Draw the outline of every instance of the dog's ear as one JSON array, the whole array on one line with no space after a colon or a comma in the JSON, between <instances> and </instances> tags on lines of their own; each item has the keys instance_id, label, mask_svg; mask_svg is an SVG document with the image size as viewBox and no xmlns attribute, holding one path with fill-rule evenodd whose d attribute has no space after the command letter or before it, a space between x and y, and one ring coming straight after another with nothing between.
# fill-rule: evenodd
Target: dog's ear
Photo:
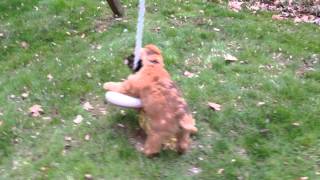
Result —
<instances>
[{"instance_id":1,"label":"dog's ear","mask_svg":"<svg viewBox=\"0 0 320 180\"><path fill-rule=\"evenodd\" d=\"M149 44L144 47L147 49L148 49L148 55L156 54L157 55L161 55L162 54L160 49L156 46L152 44Z\"/></svg>"},{"instance_id":2,"label":"dog's ear","mask_svg":"<svg viewBox=\"0 0 320 180\"><path fill-rule=\"evenodd\" d=\"M141 58L138 62L138 64L136 68L134 68L134 57L135 57L132 53L131 55L127 57L124 61L124 65L125 63L129 68L130 69L131 69L133 73L134 71L134 73L139 71L142 67L142 65Z\"/></svg>"},{"instance_id":3,"label":"dog's ear","mask_svg":"<svg viewBox=\"0 0 320 180\"><path fill-rule=\"evenodd\" d=\"M131 55L125 58L124 60L124 64L128 65L131 70L131 66L130 68L131 64L133 64L134 59L134 55L132 53Z\"/></svg>"},{"instance_id":4,"label":"dog's ear","mask_svg":"<svg viewBox=\"0 0 320 180\"><path fill-rule=\"evenodd\" d=\"M144 65L159 64L160 66L164 66L162 54L160 49L156 46L152 44L148 44L143 48L143 52L142 54L143 58L143 63Z\"/></svg>"}]
</instances>

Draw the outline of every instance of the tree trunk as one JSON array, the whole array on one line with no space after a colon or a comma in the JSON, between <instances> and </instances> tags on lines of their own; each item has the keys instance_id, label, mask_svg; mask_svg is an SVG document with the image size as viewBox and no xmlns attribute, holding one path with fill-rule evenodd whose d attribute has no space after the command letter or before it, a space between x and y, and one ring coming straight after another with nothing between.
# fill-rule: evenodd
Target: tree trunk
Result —
<instances>
[{"instance_id":1,"label":"tree trunk","mask_svg":"<svg viewBox=\"0 0 320 180\"><path fill-rule=\"evenodd\" d=\"M113 12L116 17L122 17L124 14L124 10L120 2L120 0L107 0L107 1Z\"/></svg>"}]
</instances>

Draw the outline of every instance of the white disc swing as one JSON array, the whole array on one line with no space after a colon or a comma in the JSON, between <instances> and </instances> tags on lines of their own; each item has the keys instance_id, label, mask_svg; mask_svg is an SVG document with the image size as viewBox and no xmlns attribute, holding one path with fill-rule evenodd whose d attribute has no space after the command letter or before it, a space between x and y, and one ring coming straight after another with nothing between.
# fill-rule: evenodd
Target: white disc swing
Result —
<instances>
[{"instance_id":1,"label":"white disc swing","mask_svg":"<svg viewBox=\"0 0 320 180\"><path fill-rule=\"evenodd\" d=\"M135 98L127 95L116 92L108 91L105 95L106 100L111 103L115 105L127 108L140 108L142 107L142 103L140 99L139 98ZM144 24L145 4L145 0L139 0L139 8L138 19L137 28L136 39L134 55L135 55L134 60L134 66L133 64L134 70L137 66L140 58L140 51L142 47L143 23Z\"/></svg>"}]
</instances>

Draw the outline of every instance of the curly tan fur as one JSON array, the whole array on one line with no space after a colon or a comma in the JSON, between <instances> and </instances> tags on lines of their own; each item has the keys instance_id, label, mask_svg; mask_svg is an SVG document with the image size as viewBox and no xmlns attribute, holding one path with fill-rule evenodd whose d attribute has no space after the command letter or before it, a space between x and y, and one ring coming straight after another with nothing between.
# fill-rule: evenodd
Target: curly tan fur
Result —
<instances>
[{"instance_id":1,"label":"curly tan fur","mask_svg":"<svg viewBox=\"0 0 320 180\"><path fill-rule=\"evenodd\" d=\"M197 128L195 126L195 121L190 113L186 102L170 77L169 73L165 69L163 59L161 52L155 45L148 45L141 49L142 68L136 73L131 75L123 82L109 82L104 84L104 90L114 91L136 97L141 98L143 105L143 110L148 120L147 125L148 127L146 131L147 137L144 147L144 154L150 156L159 153L162 145L165 141L167 139L173 136L177 138L177 148L179 152L183 153L189 148L190 142L190 134L197 132Z\"/></svg>"}]
</instances>

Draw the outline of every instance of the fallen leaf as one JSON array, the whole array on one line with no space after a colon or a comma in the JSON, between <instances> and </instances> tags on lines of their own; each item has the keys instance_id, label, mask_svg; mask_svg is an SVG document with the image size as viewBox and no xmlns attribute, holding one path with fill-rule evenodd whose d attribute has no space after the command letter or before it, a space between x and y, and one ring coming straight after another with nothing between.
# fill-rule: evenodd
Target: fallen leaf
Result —
<instances>
[{"instance_id":1,"label":"fallen leaf","mask_svg":"<svg viewBox=\"0 0 320 180\"><path fill-rule=\"evenodd\" d=\"M96 48L97 49L99 50L103 47L101 45L97 45Z\"/></svg>"},{"instance_id":2,"label":"fallen leaf","mask_svg":"<svg viewBox=\"0 0 320 180\"><path fill-rule=\"evenodd\" d=\"M184 77L185 76L189 78L195 77L195 74L188 71L185 71L184 73Z\"/></svg>"},{"instance_id":3,"label":"fallen leaf","mask_svg":"<svg viewBox=\"0 0 320 180\"><path fill-rule=\"evenodd\" d=\"M259 102L258 101L257 106L261 106L265 105L265 102Z\"/></svg>"},{"instance_id":4,"label":"fallen leaf","mask_svg":"<svg viewBox=\"0 0 320 180\"><path fill-rule=\"evenodd\" d=\"M300 126L300 123L299 122L295 122L291 124L294 126Z\"/></svg>"},{"instance_id":5,"label":"fallen leaf","mask_svg":"<svg viewBox=\"0 0 320 180\"><path fill-rule=\"evenodd\" d=\"M47 77L49 81L52 81L53 80L53 76L50 74L48 74Z\"/></svg>"},{"instance_id":6,"label":"fallen leaf","mask_svg":"<svg viewBox=\"0 0 320 180\"><path fill-rule=\"evenodd\" d=\"M275 20L281 20L286 19L280 15L272 15L272 19Z\"/></svg>"},{"instance_id":7,"label":"fallen leaf","mask_svg":"<svg viewBox=\"0 0 320 180\"><path fill-rule=\"evenodd\" d=\"M216 111L220 111L221 110L221 106L222 105L218 104L212 102L208 102L208 106L212 109Z\"/></svg>"},{"instance_id":8,"label":"fallen leaf","mask_svg":"<svg viewBox=\"0 0 320 180\"><path fill-rule=\"evenodd\" d=\"M0 121L0 126L4 125L3 124L3 121L1 119Z\"/></svg>"},{"instance_id":9,"label":"fallen leaf","mask_svg":"<svg viewBox=\"0 0 320 180\"><path fill-rule=\"evenodd\" d=\"M267 133L271 130L267 129L262 129L258 131L261 133Z\"/></svg>"},{"instance_id":10,"label":"fallen leaf","mask_svg":"<svg viewBox=\"0 0 320 180\"><path fill-rule=\"evenodd\" d=\"M320 25L320 17L317 18L312 21L315 23L315 24Z\"/></svg>"},{"instance_id":11,"label":"fallen leaf","mask_svg":"<svg viewBox=\"0 0 320 180\"><path fill-rule=\"evenodd\" d=\"M92 78L92 77L91 73L87 72L86 75L88 78Z\"/></svg>"},{"instance_id":12,"label":"fallen leaf","mask_svg":"<svg viewBox=\"0 0 320 180\"><path fill-rule=\"evenodd\" d=\"M47 171L48 169L48 167L41 167L40 170L43 171Z\"/></svg>"},{"instance_id":13,"label":"fallen leaf","mask_svg":"<svg viewBox=\"0 0 320 180\"><path fill-rule=\"evenodd\" d=\"M213 28L213 30L219 32L221 30L217 28Z\"/></svg>"},{"instance_id":14,"label":"fallen leaf","mask_svg":"<svg viewBox=\"0 0 320 180\"><path fill-rule=\"evenodd\" d=\"M80 124L83 120L83 117L81 115L77 115L75 119L72 121L76 124Z\"/></svg>"},{"instance_id":15,"label":"fallen leaf","mask_svg":"<svg viewBox=\"0 0 320 180\"><path fill-rule=\"evenodd\" d=\"M308 180L310 178L308 177L300 177L299 180Z\"/></svg>"},{"instance_id":16,"label":"fallen leaf","mask_svg":"<svg viewBox=\"0 0 320 180\"><path fill-rule=\"evenodd\" d=\"M229 1L228 5L229 9L230 9L235 12L239 12L242 8L241 6L243 3L244 2L234 1Z\"/></svg>"},{"instance_id":17,"label":"fallen leaf","mask_svg":"<svg viewBox=\"0 0 320 180\"><path fill-rule=\"evenodd\" d=\"M227 55L224 55L224 59L227 61L233 62L238 60L236 57L229 54L225 54Z\"/></svg>"},{"instance_id":18,"label":"fallen leaf","mask_svg":"<svg viewBox=\"0 0 320 180\"><path fill-rule=\"evenodd\" d=\"M106 108L99 108L99 110L102 115L106 115L107 113L108 112L104 109Z\"/></svg>"},{"instance_id":19,"label":"fallen leaf","mask_svg":"<svg viewBox=\"0 0 320 180\"><path fill-rule=\"evenodd\" d=\"M225 169L222 168L218 169L217 174L223 174L224 170Z\"/></svg>"},{"instance_id":20,"label":"fallen leaf","mask_svg":"<svg viewBox=\"0 0 320 180\"><path fill-rule=\"evenodd\" d=\"M304 22L309 22L309 16L307 15L302 15L301 20Z\"/></svg>"},{"instance_id":21,"label":"fallen leaf","mask_svg":"<svg viewBox=\"0 0 320 180\"><path fill-rule=\"evenodd\" d=\"M202 169L201 169L197 167L193 167L189 169L190 170L187 170L193 174L198 174L202 172Z\"/></svg>"},{"instance_id":22,"label":"fallen leaf","mask_svg":"<svg viewBox=\"0 0 320 180\"><path fill-rule=\"evenodd\" d=\"M23 41L21 43L20 41L20 46L25 49L26 49L30 46L29 45L27 42Z\"/></svg>"},{"instance_id":23,"label":"fallen leaf","mask_svg":"<svg viewBox=\"0 0 320 180\"><path fill-rule=\"evenodd\" d=\"M143 143L139 142L136 142L134 146L135 146L135 149L139 152L143 152L144 148Z\"/></svg>"},{"instance_id":24,"label":"fallen leaf","mask_svg":"<svg viewBox=\"0 0 320 180\"><path fill-rule=\"evenodd\" d=\"M93 176L90 174L85 174L85 179L88 180L93 180Z\"/></svg>"},{"instance_id":25,"label":"fallen leaf","mask_svg":"<svg viewBox=\"0 0 320 180\"><path fill-rule=\"evenodd\" d=\"M87 142L88 141L91 139L91 136L88 134L86 134L84 138Z\"/></svg>"},{"instance_id":26,"label":"fallen leaf","mask_svg":"<svg viewBox=\"0 0 320 180\"><path fill-rule=\"evenodd\" d=\"M1 32L0 35L0 37L4 37L4 33Z\"/></svg>"},{"instance_id":27,"label":"fallen leaf","mask_svg":"<svg viewBox=\"0 0 320 180\"><path fill-rule=\"evenodd\" d=\"M72 141L72 137L69 136L65 136L64 139L66 141Z\"/></svg>"},{"instance_id":28,"label":"fallen leaf","mask_svg":"<svg viewBox=\"0 0 320 180\"><path fill-rule=\"evenodd\" d=\"M95 108L89 103L91 102L86 102L83 104L83 108L87 111L89 111L93 109Z\"/></svg>"},{"instance_id":29,"label":"fallen leaf","mask_svg":"<svg viewBox=\"0 0 320 180\"><path fill-rule=\"evenodd\" d=\"M36 105L38 104L34 105L33 106L29 108L29 113L32 115L30 116L36 117L40 116L43 112L42 106L40 105Z\"/></svg>"},{"instance_id":30,"label":"fallen leaf","mask_svg":"<svg viewBox=\"0 0 320 180\"><path fill-rule=\"evenodd\" d=\"M122 110L120 110L120 114L122 115L126 115L126 111Z\"/></svg>"},{"instance_id":31,"label":"fallen leaf","mask_svg":"<svg viewBox=\"0 0 320 180\"><path fill-rule=\"evenodd\" d=\"M123 124L119 123L118 122L117 126L122 128L126 128L125 127Z\"/></svg>"},{"instance_id":32,"label":"fallen leaf","mask_svg":"<svg viewBox=\"0 0 320 180\"><path fill-rule=\"evenodd\" d=\"M86 35L83 33L81 35L82 40L84 38L85 38Z\"/></svg>"},{"instance_id":33,"label":"fallen leaf","mask_svg":"<svg viewBox=\"0 0 320 180\"><path fill-rule=\"evenodd\" d=\"M27 93L22 93L21 96L24 100L25 99L30 95Z\"/></svg>"}]
</instances>

